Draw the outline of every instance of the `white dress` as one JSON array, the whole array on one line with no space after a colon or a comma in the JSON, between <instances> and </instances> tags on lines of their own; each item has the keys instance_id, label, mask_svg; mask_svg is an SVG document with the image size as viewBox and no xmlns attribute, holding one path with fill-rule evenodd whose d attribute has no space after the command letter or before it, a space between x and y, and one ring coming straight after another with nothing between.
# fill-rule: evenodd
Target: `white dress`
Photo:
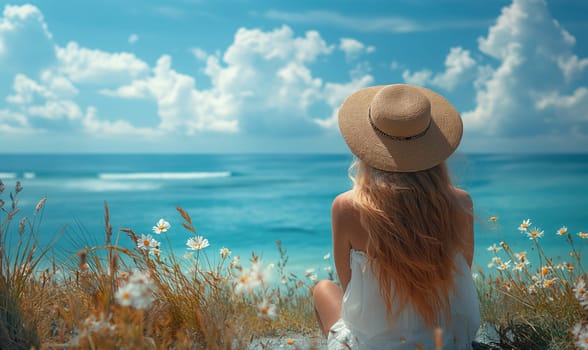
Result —
<instances>
[{"instance_id":1,"label":"white dress","mask_svg":"<svg viewBox=\"0 0 588 350\"><path fill-rule=\"evenodd\" d=\"M350 262L351 266L351 278L343 297L342 318L332 327L328 337L328 349L366 349L370 350L383 349L389 350L404 349L419 349L418 344L424 349L435 349L434 336L433 332L427 327L417 311L409 305L388 325L385 302L380 295L377 281L374 276L365 253L355 250L351 250ZM474 339L480 323L479 300L469 267L464 257L460 254L457 258L458 271L453 275L456 288L454 293L450 294L451 323L441 321L442 336L444 349L458 350L463 349L471 349L471 343Z\"/></svg>"}]
</instances>

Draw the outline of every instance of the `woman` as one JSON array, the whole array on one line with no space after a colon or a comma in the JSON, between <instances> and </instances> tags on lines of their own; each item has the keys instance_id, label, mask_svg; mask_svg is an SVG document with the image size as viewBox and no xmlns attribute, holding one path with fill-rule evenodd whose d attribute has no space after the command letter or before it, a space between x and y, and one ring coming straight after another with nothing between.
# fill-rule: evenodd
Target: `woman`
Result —
<instances>
[{"instance_id":1,"label":"woman","mask_svg":"<svg viewBox=\"0 0 588 350\"><path fill-rule=\"evenodd\" d=\"M353 189L336 197L332 206L332 227L334 260L341 287L330 281L320 281L313 290L316 315L322 331L328 338L328 349L469 349L479 325L479 303L470 271L473 257L473 207L469 195L465 191L452 187L444 161L456 150L462 136L462 121L456 109L439 94L421 87L397 84L362 89L349 96L339 109L339 128L348 146L357 159L352 167Z\"/></svg>"}]
</instances>

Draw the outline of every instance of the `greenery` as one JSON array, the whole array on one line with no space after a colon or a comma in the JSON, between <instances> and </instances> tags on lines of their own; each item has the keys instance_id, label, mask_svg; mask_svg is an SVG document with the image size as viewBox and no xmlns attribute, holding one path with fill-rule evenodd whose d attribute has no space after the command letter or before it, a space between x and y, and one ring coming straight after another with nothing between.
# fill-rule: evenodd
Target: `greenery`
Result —
<instances>
[{"instance_id":1,"label":"greenery","mask_svg":"<svg viewBox=\"0 0 588 350\"><path fill-rule=\"evenodd\" d=\"M280 262L264 266L254 253L244 262L225 248L220 250L218 259L210 259L207 251L208 241L198 233L189 214L179 207L181 226L190 236L186 243L191 253L179 258L161 246L169 243L166 233L171 224L162 219L153 228L153 235L139 235L129 228L113 233L108 208L105 203L105 240L101 246L81 247L78 254L58 263L48 257L52 244L42 247L38 244L39 228L46 199L40 200L30 217L22 214L18 206L18 197L23 188L18 181L14 191L7 191L0 180L0 343L4 349L248 349L253 345L266 350L277 346L294 349L303 347L299 335L311 340L304 347L318 348L320 337L315 319L310 294L317 277L310 270L304 277L287 273L288 254L279 243ZM478 348L487 349L572 349L588 337L588 293L582 283L588 280L571 234L566 231L561 236L570 243L572 261L557 264L541 250L539 233L524 227L522 234L533 236L531 241L538 254L540 265L533 269L525 254L514 253L505 242L490 248L497 254L491 263L498 273L494 276L479 272L477 278L485 338ZM118 245L118 234L128 238L135 248L129 249ZM281 276L279 283L268 283L269 272Z\"/></svg>"}]
</instances>

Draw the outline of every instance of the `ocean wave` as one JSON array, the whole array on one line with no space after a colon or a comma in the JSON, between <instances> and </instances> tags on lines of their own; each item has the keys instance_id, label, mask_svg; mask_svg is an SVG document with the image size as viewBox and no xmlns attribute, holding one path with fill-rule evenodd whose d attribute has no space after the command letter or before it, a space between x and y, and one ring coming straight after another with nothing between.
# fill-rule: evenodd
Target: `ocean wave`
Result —
<instances>
[{"instance_id":1,"label":"ocean wave","mask_svg":"<svg viewBox=\"0 0 588 350\"><path fill-rule=\"evenodd\" d=\"M228 177L232 176L230 172L156 172L143 172L141 173L137 172L135 173L99 173L98 176L101 180L181 180L198 179L213 178Z\"/></svg>"},{"instance_id":2,"label":"ocean wave","mask_svg":"<svg viewBox=\"0 0 588 350\"><path fill-rule=\"evenodd\" d=\"M0 172L0 179L6 180L13 179L34 179L37 175L33 172L25 172L21 174L13 172Z\"/></svg>"},{"instance_id":3,"label":"ocean wave","mask_svg":"<svg viewBox=\"0 0 588 350\"><path fill-rule=\"evenodd\" d=\"M5 180L10 179L14 179L18 176L17 175L16 173L0 172L0 179Z\"/></svg>"},{"instance_id":4,"label":"ocean wave","mask_svg":"<svg viewBox=\"0 0 588 350\"><path fill-rule=\"evenodd\" d=\"M65 182L62 186L67 189L85 192L124 192L147 191L153 191L161 188L158 184L147 182L116 182L88 179L90 180L77 180Z\"/></svg>"}]
</instances>

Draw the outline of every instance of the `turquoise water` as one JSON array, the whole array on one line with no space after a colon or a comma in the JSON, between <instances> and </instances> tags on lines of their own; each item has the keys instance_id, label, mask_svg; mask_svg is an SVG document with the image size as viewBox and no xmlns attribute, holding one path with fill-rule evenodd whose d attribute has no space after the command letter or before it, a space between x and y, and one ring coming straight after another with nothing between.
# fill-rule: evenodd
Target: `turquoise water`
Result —
<instances>
[{"instance_id":1,"label":"turquoise water","mask_svg":"<svg viewBox=\"0 0 588 350\"><path fill-rule=\"evenodd\" d=\"M173 225L167 233L167 239L154 235L162 244L162 251L182 256L186 251L185 240L191 236L181 225L182 220L175 207L180 206L190 214L198 232L209 240L210 244L206 251L211 259L217 258L220 247L227 247L245 260L254 251L267 262L277 262L278 254L275 241L280 240L289 253L288 270L299 274L313 267L320 277L329 261L322 258L330 251L330 205L333 198L350 187L347 171L351 159L349 155L4 155L0 156L0 178L10 191L18 179L25 189L19 196L23 214L31 213L40 198L47 198L41 225L40 244L46 244L64 226L65 232L54 248L60 257L73 257L76 251L86 245L102 244L104 240L104 201L108 204L115 235L119 228L130 228L139 233L151 233L151 227L162 217ZM516 229L522 220L529 219L546 233L541 241L544 249L552 256L568 257L569 248L563 239L554 234L564 224L574 236L581 253L585 255L588 240L581 240L575 233L588 230L588 155L471 155L457 154L450 162L455 184L471 192L477 214L475 263L485 268L492 254L485 249L494 243L506 241L516 250L526 250L532 259L531 242ZM120 245L132 247L133 243L122 233L118 239ZM496 223L487 222L490 216L499 217ZM2 197L8 201L6 191Z\"/></svg>"}]
</instances>

